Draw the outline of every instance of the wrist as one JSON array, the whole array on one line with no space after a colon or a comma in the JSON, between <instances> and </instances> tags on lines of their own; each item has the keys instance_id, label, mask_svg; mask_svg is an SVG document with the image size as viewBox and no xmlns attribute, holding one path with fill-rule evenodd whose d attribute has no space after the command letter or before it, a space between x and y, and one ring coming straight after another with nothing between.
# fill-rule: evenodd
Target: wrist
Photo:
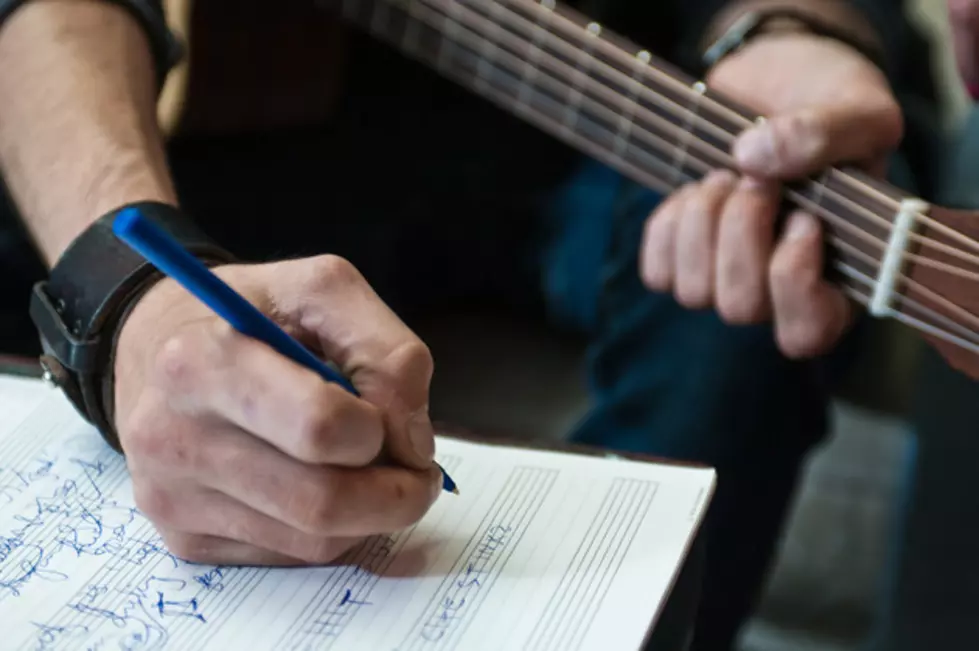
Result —
<instances>
[{"instance_id":1,"label":"wrist","mask_svg":"<svg viewBox=\"0 0 979 651\"><path fill-rule=\"evenodd\" d=\"M710 51L717 48L726 37L739 31L745 23L755 23L745 40L768 35L793 34L807 34L836 40L846 44L883 69L885 56L883 44L877 31L862 14L848 3L840 0L735 0L718 13L705 30L701 42L701 51L706 53L704 65L715 65L723 56L710 60Z\"/></svg>"},{"instance_id":2,"label":"wrist","mask_svg":"<svg viewBox=\"0 0 979 651\"><path fill-rule=\"evenodd\" d=\"M151 264L117 238L111 230L116 214L121 206L95 221L74 240L52 269L49 280L35 285L29 311L40 335L44 351L41 362L46 376L57 384L86 419L96 426L110 445L120 449L114 423L114 358L121 327L141 298L159 282L161 275ZM145 216L167 230L193 254L212 264L231 261L233 257L212 243L186 215L166 204L140 203L138 207Z\"/></svg>"}]
</instances>

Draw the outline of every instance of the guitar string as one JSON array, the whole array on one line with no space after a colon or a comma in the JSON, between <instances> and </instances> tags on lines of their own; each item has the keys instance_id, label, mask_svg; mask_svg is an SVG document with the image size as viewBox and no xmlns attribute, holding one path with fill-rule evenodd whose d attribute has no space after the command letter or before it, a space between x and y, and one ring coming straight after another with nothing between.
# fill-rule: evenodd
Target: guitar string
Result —
<instances>
[{"instance_id":1,"label":"guitar string","mask_svg":"<svg viewBox=\"0 0 979 651\"><path fill-rule=\"evenodd\" d=\"M647 86L643 86L640 93L674 116L686 116L693 122L718 136L727 144L732 144L739 135L730 133L687 108ZM734 117L744 126L750 126L753 122L719 103L709 96L693 91L691 87L671 77L654 66L647 64L644 73L656 75L666 80L694 100L698 111L702 108L719 109ZM626 108L634 112L637 108L648 117L652 116L654 120L668 123L668 129L690 135L676 125L620 93L589 74L588 83L597 84L599 92L608 100L619 105L620 110ZM600 36L588 36L587 31L554 10L531 3L535 11L544 12L541 16L554 16L575 28L572 33L573 37L593 39L596 45L603 43L620 58L625 57L634 67L637 63L622 50ZM829 168L828 172L832 178L838 179L865 193L873 193L895 210L900 207L900 203L872 186L837 168ZM909 238L922 245L930 247L973 264L979 264L979 257L924 235L912 231ZM915 212L915 219L941 233L979 250L979 242L923 213ZM890 229L893 225L888 219L853 201L838 191L827 188L855 211ZM471 3L449 0L450 4L464 7L484 28L482 34L478 28L471 31L477 38L486 39L485 24L495 24L471 8ZM628 75L591 55L595 65L589 65L592 70L610 72L613 77L619 77L624 84L634 80ZM580 50L571 42L558 39L550 44L570 56L580 56ZM700 148L707 147L717 151L725 160L730 159L733 166L733 158L727 153L701 140L684 141ZM528 26L531 30L537 25L504 5L506 13L515 17L517 21ZM545 52L540 52L554 66L568 67L566 63ZM788 189L785 195L794 200L798 198L798 192ZM429 0L422 4L439 5L438 0ZM522 42L526 40L515 34L512 39ZM964 278L969 278L969 272L962 269ZM701 99L705 99L709 104L700 105ZM679 149L679 145L670 145L673 149ZM810 180L809 185L820 185ZM499 2L493 2L494 5L503 5ZM575 85L571 84L570 88L575 89ZM587 36L581 37L583 31ZM549 32L553 37L558 35ZM458 14L458 9L452 13Z\"/></svg>"},{"instance_id":2,"label":"guitar string","mask_svg":"<svg viewBox=\"0 0 979 651\"><path fill-rule=\"evenodd\" d=\"M589 37L582 34L583 30L581 26L558 11L549 8L538 3L525 0L509 0L515 4L522 5L564 32L570 39L570 44L574 46L575 42ZM867 193L874 194L895 209L900 207L899 201L871 185L837 168L829 168L829 173L855 188ZM699 100L702 95L686 83L672 76L657 66L646 65L645 76L656 77L687 97ZM938 231L970 247L979 251L979 242L965 234L938 221L923 213L916 213L915 218ZM725 114L743 127L751 127L754 121L707 95L707 104L702 107L714 111L717 115ZM597 45L610 56L629 66L634 65L634 59L623 48L600 36ZM687 110L645 85L646 96L656 102L662 97L683 111ZM722 129L725 138L736 138L738 134L732 134ZM534 24L510 9L509 12L526 22ZM623 74L614 68L598 60L615 73ZM507 4L506 0L497 0L494 4ZM448 0L449 3L456 1L463 5L462 0ZM439 0L428 0L433 3ZM569 9L561 8L570 13Z\"/></svg>"},{"instance_id":3,"label":"guitar string","mask_svg":"<svg viewBox=\"0 0 979 651\"><path fill-rule=\"evenodd\" d=\"M636 109L648 120L661 125L663 129L689 137L689 132L684 131L680 126L640 105L627 102L627 107L633 111L633 127L630 132L636 134L647 143L655 147L657 141L667 148L679 153L680 147L648 129L642 123L635 124ZM577 93L579 89L575 84L568 84L563 73L570 69L574 75L577 69L546 52L534 48L532 52L536 61L546 61L544 77L551 89L568 90ZM858 203L824 183L812 182L820 192L821 198L827 192L850 209L880 225L888 232L894 227L891 222ZM979 258L949 245L912 232L909 238L926 246L930 246L969 263L979 264ZM479 25L486 31L486 24L494 24L477 12L473 11L468 4L456 3L461 6L471 20L465 21L456 9L454 21L462 23L475 37L485 40L489 38L479 31ZM916 254L908 254L908 259L916 262L925 261L925 265L973 281L979 280L979 274ZM507 49L499 47L502 42L516 48L529 46L516 35L506 34L495 43L494 59L499 60L503 56L515 61L515 65L524 66L525 60L519 59ZM708 155L720 157L720 165L734 167L734 162L730 154L700 139L691 139L684 149L691 144ZM623 99L621 95L595 78L589 76L585 81L589 90L596 92L601 97L617 103ZM593 110L612 120L620 115L589 95L584 99ZM797 203L805 203L810 206L818 204L795 190L786 188L785 194ZM877 238L875 245L882 250L886 249L887 241ZM830 210L819 207L820 214L836 217ZM683 111L693 114L666 97L667 102ZM730 138L731 134L723 131L725 138ZM703 119L694 117L693 121L702 122ZM433 21L426 21L438 30ZM540 83L539 77L535 77L535 82ZM928 219L928 223L939 223Z\"/></svg>"},{"instance_id":4,"label":"guitar string","mask_svg":"<svg viewBox=\"0 0 979 651\"><path fill-rule=\"evenodd\" d=\"M940 327L923 321L903 312L901 307L890 310L892 315L895 319L903 322L912 327L929 333L966 348L970 348L971 344L951 332L947 332ZM909 297L902 296L902 304L907 303L909 307L913 307L930 318L940 322L948 318L925 306L922 306ZM662 185L669 185L656 178L653 174L637 169L640 175L644 175L649 177L649 179ZM860 294L855 288L845 285L843 288L848 295L855 296ZM488 86L483 89L483 93L491 96L499 91ZM468 70L464 75L453 75L462 77L461 81L468 82L472 80L467 76L471 74ZM503 102L509 104L510 98L500 93L503 97ZM413 11L412 15L419 19L423 19L417 15L417 11ZM584 141L586 145L589 141L579 135L578 138ZM549 124L545 122L545 126L549 126L553 127L553 121ZM522 84L516 84L518 93ZM965 327L956 323L956 329ZM862 279L869 279L869 276L863 275ZM851 274L851 279L861 281L860 277L853 279ZM500 96L495 98L500 101ZM431 25L437 29L436 25ZM545 114L540 114L547 118ZM907 278L902 276L902 280ZM871 283L876 282L871 279ZM687 178L685 174L683 176Z\"/></svg>"},{"instance_id":5,"label":"guitar string","mask_svg":"<svg viewBox=\"0 0 979 651\"><path fill-rule=\"evenodd\" d=\"M891 318L920 331L944 340L971 352L979 354L979 344L945 330L940 327L916 317L904 310L892 310L890 314ZM846 295L865 306L869 305L871 297L851 285L845 285L842 289ZM868 285L872 288L875 280L851 268L840 269L845 274L864 285ZM914 310L931 314L931 310L909 299L905 299ZM977 334L973 331L968 330L973 335Z\"/></svg>"}]
</instances>

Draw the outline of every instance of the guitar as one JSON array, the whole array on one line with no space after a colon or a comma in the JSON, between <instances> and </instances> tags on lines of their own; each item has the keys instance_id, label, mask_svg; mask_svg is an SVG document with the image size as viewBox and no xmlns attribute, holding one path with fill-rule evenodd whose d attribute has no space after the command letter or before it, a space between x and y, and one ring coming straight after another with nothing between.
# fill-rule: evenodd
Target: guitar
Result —
<instances>
[{"instance_id":1,"label":"guitar","mask_svg":"<svg viewBox=\"0 0 979 651\"><path fill-rule=\"evenodd\" d=\"M335 0L337 12L347 24L359 27L470 90L651 189L667 193L717 167L735 168L729 151L736 136L760 117L576 12L546 0ZM831 278L851 297L877 317L895 319L921 332L953 366L979 380L979 221L976 214L933 206L851 168L831 168L813 178L785 187L784 200L821 218L825 228ZM171 76L160 100L160 122L169 133L189 128L227 124L243 90L234 85L255 86L255 77L243 81L229 69L198 73L179 69ZM302 58L330 81L342 83L342 73L324 63L342 61L344 27L325 14L303 20L301 33L290 32L290 40L304 48ZM206 5L218 25L229 16L216 0L195 5L188 0L167 0L170 21L190 46L190 61L202 62L193 35ZM216 81L224 84L234 102L209 112L194 104L194 89ZM328 112L336 84L321 83L297 111ZM261 78L275 87L279 78L268 72ZM248 3L234 4L246 13Z\"/></svg>"}]
</instances>

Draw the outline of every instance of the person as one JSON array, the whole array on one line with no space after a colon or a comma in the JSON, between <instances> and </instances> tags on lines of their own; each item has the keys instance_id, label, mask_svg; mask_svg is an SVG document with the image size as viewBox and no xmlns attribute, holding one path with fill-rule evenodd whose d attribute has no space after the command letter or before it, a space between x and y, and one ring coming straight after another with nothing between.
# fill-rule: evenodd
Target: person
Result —
<instances>
[{"instance_id":1,"label":"person","mask_svg":"<svg viewBox=\"0 0 979 651\"><path fill-rule=\"evenodd\" d=\"M979 97L979 4L971 0L947 0L947 5L954 57L957 70L970 95L974 98Z\"/></svg>"},{"instance_id":2,"label":"person","mask_svg":"<svg viewBox=\"0 0 979 651\"><path fill-rule=\"evenodd\" d=\"M191 73L189 105L209 91L219 109L198 108L168 143L160 133L155 104L160 80L170 64L155 2L22 2L0 27L0 169L23 223L68 299L50 301L77 341L82 330L101 346L83 390L54 374L108 439L126 455L137 502L175 554L193 561L238 564L316 564L334 560L362 536L396 530L420 519L440 493L428 399L433 355L408 325L417 315L478 297L496 299L588 336L591 409L571 437L578 442L708 463L719 470L719 485L706 526L709 552L694 649L729 649L758 594L803 457L826 433L827 358L810 359L848 329L851 309L810 271L818 256L818 228L811 218L795 214L777 240L771 235L779 182L843 161L860 161L880 174L908 128L890 82L900 81L909 27L896 0L779 0L582 4L578 8L687 70L698 70L704 50L751 12L771 18L706 72L707 84L769 116L734 145L741 170L715 172L666 199L633 184L358 33L342 37L310 3L206 3L190 49L192 63L213 54L211 72ZM229 328L171 282L123 268L124 253L100 235L101 217L136 202L175 222L221 277L350 377L363 396L355 399ZM343 61L347 74L340 95L309 79L338 79L333 66ZM192 214L220 250L184 222ZM774 247L777 264L771 278L761 259ZM770 313L776 328L743 326Z\"/></svg>"}]
</instances>

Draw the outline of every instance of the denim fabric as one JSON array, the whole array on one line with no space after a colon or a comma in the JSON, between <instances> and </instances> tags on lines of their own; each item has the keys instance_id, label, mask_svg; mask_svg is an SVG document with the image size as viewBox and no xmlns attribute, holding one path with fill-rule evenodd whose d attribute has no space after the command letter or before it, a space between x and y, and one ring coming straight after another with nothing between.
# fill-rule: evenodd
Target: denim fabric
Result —
<instances>
[{"instance_id":1,"label":"denim fabric","mask_svg":"<svg viewBox=\"0 0 979 651\"><path fill-rule=\"evenodd\" d=\"M589 332L588 379L593 405L571 437L581 443L707 464L718 469L718 488L706 523L707 561L703 597L694 650L728 649L759 592L805 454L823 437L827 427L828 378L827 361L793 363L778 353L770 327L728 327L712 311L686 311L670 297L649 293L639 281L637 257L643 222L658 201L656 194L620 179L598 164L585 164L551 207L552 238L544 248L543 287L551 315Z\"/></svg>"}]
</instances>

